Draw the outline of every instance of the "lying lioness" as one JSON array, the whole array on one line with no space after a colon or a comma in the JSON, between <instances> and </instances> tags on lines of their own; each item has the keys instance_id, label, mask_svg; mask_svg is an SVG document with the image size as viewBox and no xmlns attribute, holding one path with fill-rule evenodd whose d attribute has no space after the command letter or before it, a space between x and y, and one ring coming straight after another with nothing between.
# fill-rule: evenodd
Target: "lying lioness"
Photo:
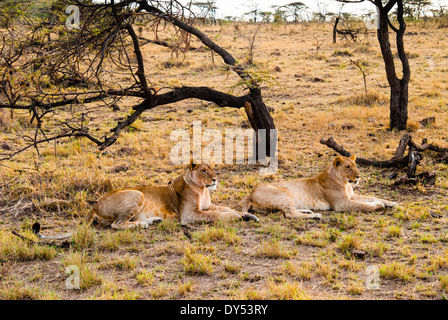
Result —
<instances>
[{"instance_id":1,"label":"lying lioness","mask_svg":"<svg viewBox=\"0 0 448 320\"><path fill-rule=\"evenodd\" d=\"M256 212L262 212L268 210L278 210L283 212L286 217L293 218L322 218L321 214L312 212L311 210L328 210L332 209L336 211L371 211L386 207L392 207L398 204L385 200L367 196L358 195L354 194L351 183L357 183L359 179L360 173L355 162L356 156L349 157L337 156L333 161L328 164L326 168L315 177L286 182L281 182L258 186L251 193L243 204L243 212L247 212L251 209Z\"/></svg>"},{"instance_id":2,"label":"lying lioness","mask_svg":"<svg viewBox=\"0 0 448 320\"><path fill-rule=\"evenodd\" d=\"M113 229L145 228L154 223L167 219L179 220L181 224L185 224L204 221L208 222L223 219L238 219L260 221L255 215L248 213L241 213L227 207L214 205L211 201L209 190L215 190L217 186L217 180L214 170L207 164L195 165L191 164L185 172L168 185L162 186L153 186L130 188L115 190L108 193L98 200L85 219L86 224L91 224L95 218L101 224L110 225ZM48 236L39 233L40 224L34 232L41 238L50 239L62 239L70 237L73 233L67 233L62 235Z\"/></svg>"},{"instance_id":3,"label":"lying lioness","mask_svg":"<svg viewBox=\"0 0 448 320\"><path fill-rule=\"evenodd\" d=\"M206 221L213 221L223 219L241 219L258 221L257 217L251 214L238 212L227 207L214 205L211 201L209 190L214 190L217 186L217 179L214 171L208 164L201 164L197 165L191 164L184 174L180 176L167 186L152 186L121 189L112 191L103 196L95 205L86 218L86 223L90 224L96 217L99 223L110 225L113 229L125 229L139 227L146 228L150 225L163 219L169 219L178 220L182 224Z\"/></svg>"}]
</instances>

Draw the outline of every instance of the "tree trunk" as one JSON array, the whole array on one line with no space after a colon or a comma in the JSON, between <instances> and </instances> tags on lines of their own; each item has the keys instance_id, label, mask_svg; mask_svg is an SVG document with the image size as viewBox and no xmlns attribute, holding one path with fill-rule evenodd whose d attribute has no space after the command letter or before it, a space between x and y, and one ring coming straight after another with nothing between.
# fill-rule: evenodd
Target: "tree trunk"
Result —
<instances>
[{"instance_id":1,"label":"tree trunk","mask_svg":"<svg viewBox=\"0 0 448 320\"><path fill-rule=\"evenodd\" d=\"M397 85L391 86L390 109L390 129L405 130L407 125L408 105L408 83L402 80Z\"/></svg>"},{"instance_id":2,"label":"tree trunk","mask_svg":"<svg viewBox=\"0 0 448 320\"><path fill-rule=\"evenodd\" d=\"M261 92L260 88L250 89L250 96L252 101L248 105L246 102L245 111L250 123L256 134L256 155L258 160L264 160L268 156L275 156L276 145L275 147L276 140L271 130L275 128L272 118L262 98ZM266 129L266 135L259 135L259 129Z\"/></svg>"},{"instance_id":3,"label":"tree trunk","mask_svg":"<svg viewBox=\"0 0 448 320\"><path fill-rule=\"evenodd\" d=\"M337 27L338 24L340 19L339 17L336 17L334 26L333 27L333 43L336 43Z\"/></svg>"},{"instance_id":4,"label":"tree trunk","mask_svg":"<svg viewBox=\"0 0 448 320\"><path fill-rule=\"evenodd\" d=\"M404 44L403 37L406 27L403 17L403 5L401 0L391 0L387 5L383 7L381 0L376 0L375 5L379 8L380 18L379 16L380 25L377 34L384 62L388 82L390 86L390 130L396 129L401 130L405 130L407 126L408 110L408 88L410 77L410 69L408 60L404 48ZM394 56L392 52L389 40L389 25L396 34L396 40L398 55L402 64L402 69L403 75L402 79L397 78L394 61ZM388 13L396 2L397 6L397 17L399 24L399 28L395 28L389 20Z\"/></svg>"}]
</instances>

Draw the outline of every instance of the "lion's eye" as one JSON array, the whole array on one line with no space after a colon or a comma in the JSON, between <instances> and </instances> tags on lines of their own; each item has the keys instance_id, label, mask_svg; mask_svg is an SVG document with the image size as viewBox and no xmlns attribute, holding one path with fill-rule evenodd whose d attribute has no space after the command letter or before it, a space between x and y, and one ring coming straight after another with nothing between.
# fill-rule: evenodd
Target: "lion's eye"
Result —
<instances>
[{"instance_id":1,"label":"lion's eye","mask_svg":"<svg viewBox=\"0 0 448 320\"><path fill-rule=\"evenodd\" d=\"M207 174L207 171L205 170L201 171L206 174Z\"/></svg>"}]
</instances>

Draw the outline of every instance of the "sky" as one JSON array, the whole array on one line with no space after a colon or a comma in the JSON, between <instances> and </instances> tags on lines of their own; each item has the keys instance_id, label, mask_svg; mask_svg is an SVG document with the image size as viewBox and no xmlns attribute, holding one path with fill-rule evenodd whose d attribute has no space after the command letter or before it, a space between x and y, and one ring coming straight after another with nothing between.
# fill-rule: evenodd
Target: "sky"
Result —
<instances>
[{"instance_id":1,"label":"sky","mask_svg":"<svg viewBox=\"0 0 448 320\"><path fill-rule=\"evenodd\" d=\"M273 5L283 5L296 1L294 0L250 0L246 1L236 0L217 0L216 5L218 8L217 15L220 19L226 16L242 16L242 13L249 12L251 5L256 4L261 11L274 11L271 7ZM318 10L318 2L321 7L326 7L327 12L338 12L341 4L334 0L301 0L300 2L304 3L309 9L310 13ZM361 3L359 4L348 4L343 7L353 7L350 9L357 11L364 9L365 10L375 10L373 4L369 3Z\"/></svg>"},{"instance_id":2,"label":"sky","mask_svg":"<svg viewBox=\"0 0 448 320\"><path fill-rule=\"evenodd\" d=\"M258 4L258 8L262 11L273 11L271 7L273 5L282 5L297 1L295 0L216 0L216 6L218 7L217 14L218 19L227 16L242 16L243 13L251 11L249 8L252 3ZM327 6L326 8L327 12L339 12L341 4L334 0L297 0L303 3L309 7L308 12L313 12L318 11L318 2L321 6ZM362 14L376 11L375 6L371 3L367 1L363 3L345 4L343 8L342 12L348 12L358 14ZM432 0L433 5L439 3L448 7L448 0Z\"/></svg>"}]
</instances>

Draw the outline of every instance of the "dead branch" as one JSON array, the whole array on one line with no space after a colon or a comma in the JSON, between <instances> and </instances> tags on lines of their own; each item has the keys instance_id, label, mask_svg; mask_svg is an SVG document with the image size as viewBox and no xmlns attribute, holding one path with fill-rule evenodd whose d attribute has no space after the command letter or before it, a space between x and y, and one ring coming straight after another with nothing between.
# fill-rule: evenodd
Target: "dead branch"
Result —
<instances>
[{"instance_id":1,"label":"dead branch","mask_svg":"<svg viewBox=\"0 0 448 320\"><path fill-rule=\"evenodd\" d=\"M154 44L158 45L171 49L175 50L177 48L165 41L159 40L154 40L148 39L144 37L139 36L138 39L144 42L140 45L143 46L147 44ZM199 50L197 49L199 48L190 46L189 45L188 50L192 51Z\"/></svg>"},{"instance_id":2,"label":"dead branch","mask_svg":"<svg viewBox=\"0 0 448 320\"><path fill-rule=\"evenodd\" d=\"M399 147L397 149L393 158L384 161L367 159L360 157L356 157L356 163L363 165L376 167L381 168L406 167L409 161L409 155L403 156L406 148L402 149L402 145L407 146L407 138L403 137L400 141ZM348 157L352 155L351 153L347 151L334 140L331 136L328 140L322 139L321 138L320 143L325 145L342 155Z\"/></svg>"},{"instance_id":3,"label":"dead branch","mask_svg":"<svg viewBox=\"0 0 448 320\"><path fill-rule=\"evenodd\" d=\"M415 174L415 168L421 159L421 155L416 154L416 151L421 152L428 150L434 151L440 153L444 153L448 152L448 148L443 148L432 144L428 144L426 140L423 140L422 145L419 146L413 142L412 138L409 134L405 134L400 140L399 144L392 158L388 160L373 160L357 157L356 163L363 165L381 168L403 168L411 164L413 164L409 172L409 176ZM341 145L337 144L333 137L326 139L321 138L320 142L344 156L351 156L351 153L344 149ZM407 147L409 147L409 151L407 155L403 155L406 151Z\"/></svg>"},{"instance_id":4,"label":"dead branch","mask_svg":"<svg viewBox=\"0 0 448 320\"><path fill-rule=\"evenodd\" d=\"M420 183L423 184L435 184L436 177L436 173L434 172L428 173L430 172L423 172L423 173L416 175L413 177L409 177L405 175L399 178L398 180L394 182L393 186L406 185L406 184L411 185L416 185Z\"/></svg>"}]
</instances>

